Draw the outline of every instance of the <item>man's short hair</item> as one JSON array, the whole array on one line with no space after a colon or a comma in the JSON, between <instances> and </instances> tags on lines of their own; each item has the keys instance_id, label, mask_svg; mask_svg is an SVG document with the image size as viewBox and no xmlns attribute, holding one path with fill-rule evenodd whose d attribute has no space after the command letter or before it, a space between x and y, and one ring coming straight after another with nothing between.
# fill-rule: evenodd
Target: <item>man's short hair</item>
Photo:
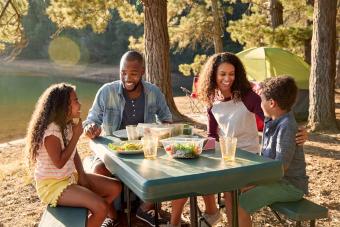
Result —
<instances>
[{"instance_id":1,"label":"man's short hair","mask_svg":"<svg viewBox=\"0 0 340 227\"><path fill-rule=\"evenodd\" d=\"M283 110L285 110L290 111L296 100L298 89L296 85L295 81L292 77L288 76L278 76L280 77L276 77L269 79L265 80L262 84L261 82L262 93L267 100L272 99L277 102L278 106Z\"/></svg>"},{"instance_id":2,"label":"man's short hair","mask_svg":"<svg viewBox=\"0 0 340 227\"><path fill-rule=\"evenodd\" d=\"M120 68L122 68L123 64L127 61L138 61L143 67L144 65L144 60L143 56L140 52L132 50L133 51L127 51L121 58L120 64Z\"/></svg>"}]
</instances>

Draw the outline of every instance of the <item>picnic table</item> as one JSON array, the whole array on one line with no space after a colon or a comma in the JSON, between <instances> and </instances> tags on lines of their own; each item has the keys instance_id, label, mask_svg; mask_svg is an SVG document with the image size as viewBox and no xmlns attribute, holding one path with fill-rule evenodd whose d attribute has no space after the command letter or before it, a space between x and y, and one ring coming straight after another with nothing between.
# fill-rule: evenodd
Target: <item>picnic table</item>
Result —
<instances>
[{"instance_id":1,"label":"picnic table","mask_svg":"<svg viewBox=\"0 0 340 227\"><path fill-rule=\"evenodd\" d=\"M143 154L136 154L132 155L124 154L118 154L108 149L108 144L119 139L114 137L106 136L97 138L90 141L90 147L105 164L108 169L114 174L131 190L143 201L156 203L186 197L190 197L191 217L191 226L198 226L197 219L197 208L196 196L220 193L220 192L231 191L233 196L233 226L238 226L238 215L237 211L238 201L238 191L244 186L278 180L283 176L283 171L281 162L269 159L238 149L237 148L236 157L234 162L228 162L221 159L221 155L218 144L215 149L211 150L203 151L199 158L195 159L173 159L168 156L162 148L158 149L157 159L153 160L144 159Z\"/></svg>"}]
</instances>

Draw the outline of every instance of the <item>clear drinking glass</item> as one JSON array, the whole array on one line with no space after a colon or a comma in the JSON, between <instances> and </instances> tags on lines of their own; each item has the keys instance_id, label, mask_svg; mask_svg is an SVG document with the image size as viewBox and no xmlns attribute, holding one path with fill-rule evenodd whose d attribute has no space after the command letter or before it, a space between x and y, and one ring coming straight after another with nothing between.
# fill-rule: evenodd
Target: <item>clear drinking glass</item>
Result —
<instances>
[{"instance_id":1,"label":"clear drinking glass","mask_svg":"<svg viewBox=\"0 0 340 227\"><path fill-rule=\"evenodd\" d=\"M219 141L220 145L221 154L223 159L227 161L233 161L235 160L235 156L237 144L237 139L236 137L224 136L225 137L220 137Z\"/></svg>"},{"instance_id":2,"label":"clear drinking glass","mask_svg":"<svg viewBox=\"0 0 340 227\"><path fill-rule=\"evenodd\" d=\"M128 140L139 140L141 137L139 130L136 125L128 125L127 127L126 125L127 137L128 135Z\"/></svg>"},{"instance_id":3,"label":"clear drinking glass","mask_svg":"<svg viewBox=\"0 0 340 227\"><path fill-rule=\"evenodd\" d=\"M148 136L144 136L142 139L143 143L143 147L144 157L146 159L156 159L157 155L158 139L157 137Z\"/></svg>"}]
</instances>

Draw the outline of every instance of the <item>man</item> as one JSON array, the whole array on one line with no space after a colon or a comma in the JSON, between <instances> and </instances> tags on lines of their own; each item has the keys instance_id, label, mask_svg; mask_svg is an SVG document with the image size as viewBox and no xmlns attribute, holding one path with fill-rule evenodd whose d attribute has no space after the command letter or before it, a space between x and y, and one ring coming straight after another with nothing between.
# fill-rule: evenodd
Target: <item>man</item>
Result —
<instances>
[{"instance_id":1,"label":"man","mask_svg":"<svg viewBox=\"0 0 340 227\"><path fill-rule=\"evenodd\" d=\"M89 112L87 119L83 124L85 133L89 138L93 139L100 135L103 129L105 135L112 135L112 132L120 129L124 129L128 125L135 125L139 123L155 123L157 120L163 123L172 123L172 115L166 103L164 96L158 87L143 80L142 77L145 72L144 60L142 55L136 51L128 51L122 57L120 63L120 80L105 84L98 90L92 107ZM138 209L136 214L137 218L147 222L154 227L154 205L150 203L144 203ZM106 168L104 164L99 158L95 158L93 165L93 171L95 173L107 176L111 176L111 174Z\"/></svg>"}]
</instances>

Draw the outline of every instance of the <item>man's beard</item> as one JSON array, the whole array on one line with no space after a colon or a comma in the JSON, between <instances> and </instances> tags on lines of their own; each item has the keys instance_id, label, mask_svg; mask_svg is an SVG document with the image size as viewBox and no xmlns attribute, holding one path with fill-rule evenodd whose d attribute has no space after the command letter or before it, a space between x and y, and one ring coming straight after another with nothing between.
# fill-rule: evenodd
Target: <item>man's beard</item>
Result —
<instances>
[{"instance_id":1,"label":"man's beard","mask_svg":"<svg viewBox=\"0 0 340 227\"><path fill-rule=\"evenodd\" d=\"M136 91L138 87L141 83L141 81L140 81L132 88L134 89L128 90L126 89L125 84L126 83L122 83L124 84L124 88L126 91L127 92L132 92Z\"/></svg>"}]
</instances>

